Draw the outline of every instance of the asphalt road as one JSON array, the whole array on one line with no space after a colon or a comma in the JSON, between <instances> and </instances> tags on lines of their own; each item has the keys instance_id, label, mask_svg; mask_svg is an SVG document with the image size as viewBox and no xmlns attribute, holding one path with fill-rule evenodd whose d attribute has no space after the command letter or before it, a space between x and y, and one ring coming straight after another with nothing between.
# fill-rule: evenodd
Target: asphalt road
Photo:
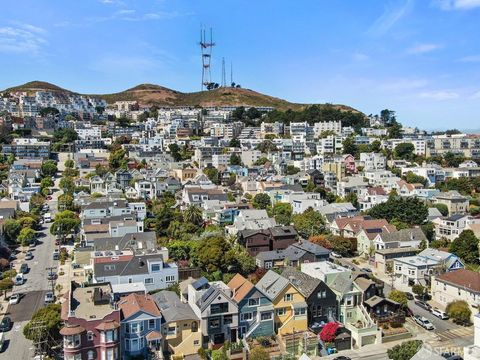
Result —
<instances>
[{"instance_id":1,"label":"asphalt road","mask_svg":"<svg viewBox=\"0 0 480 360\"><path fill-rule=\"evenodd\" d=\"M30 319L35 311L44 306L44 296L47 291L52 289L51 282L47 280L47 267L58 267L58 261L53 260L52 254L55 248L55 239L50 233L50 229L51 223L42 225L44 226L39 232L39 243L32 251L34 258L31 260L15 260L20 263L26 262L30 266L30 271L25 275L26 281L22 286L14 286L13 293L21 293L21 298L18 304L8 306L7 313L12 319L14 323L13 328L9 332L5 333L5 343L3 353L0 353L0 359L27 359L32 358L33 352L32 343L23 336L23 328ZM57 206L56 195L53 200L48 202L52 215L56 212Z\"/></svg>"}]
</instances>

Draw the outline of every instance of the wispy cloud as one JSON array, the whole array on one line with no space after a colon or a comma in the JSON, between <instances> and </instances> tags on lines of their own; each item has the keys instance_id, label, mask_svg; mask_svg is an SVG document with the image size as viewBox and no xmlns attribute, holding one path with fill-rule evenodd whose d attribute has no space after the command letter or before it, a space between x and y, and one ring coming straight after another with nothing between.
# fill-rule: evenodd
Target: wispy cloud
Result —
<instances>
[{"instance_id":1,"label":"wispy cloud","mask_svg":"<svg viewBox=\"0 0 480 360\"><path fill-rule=\"evenodd\" d=\"M460 96L457 92L449 90L434 90L432 91L428 91L420 93L419 96L420 98L429 99L440 101L443 101L455 99L459 98Z\"/></svg>"},{"instance_id":2,"label":"wispy cloud","mask_svg":"<svg viewBox=\"0 0 480 360\"><path fill-rule=\"evenodd\" d=\"M410 12L413 6L413 0L404 0L400 6L392 6L391 2L387 4L385 9L382 15L376 19L368 31L369 34L378 36L386 33L397 23L405 16Z\"/></svg>"},{"instance_id":3,"label":"wispy cloud","mask_svg":"<svg viewBox=\"0 0 480 360\"><path fill-rule=\"evenodd\" d=\"M407 49L407 53L412 54L419 54L428 53L439 49L443 46L439 44L429 43L424 43L422 44L418 44Z\"/></svg>"},{"instance_id":4,"label":"wispy cloud","mask_svg":"<svg viewBox=\"0 0 480 360\"><path fill-rule=\"evenodd\" d=\"M439 7L440 7L440 9L449 11L454 10L469 10L480 7L480 0L434 0L433 3Z\"/></svg>"},{"instance_id":5,"label":"wispy cloud","mask_svg":"<svg viewBox=\"0 0 480 360\"><path fill-rule=\"evenodd\" d=\"M460 59L461 62L480 62L480 55L469 55L471 56L467 56Z\"/></svg>"},{"instance_id":6,"label":"wispy cloud","mask_svg":"<svg viewBox=\"0 0 480 360\"><path fill-rule=\"evenodd\" d=\"M359 52L357 52L353 54L353 59L360 62L362 61L366 61L370 59L370 56L366 54Z\"/></svg>"},{"instance_id":7,"label":"wispy cloud","mask_svg":"<svg viewBox=\"0 0 480 360\"><path fill-rule=\"evenodd\" d=\"M0 27L0 53L24 53L28 55L37 55L40 53L41 49L47 42L44 36L47 32L45 29L29 24L24 23L12 22L13 26Z\"/></svg>"},{"instance_id":8,"label":"wispy cloud","mask_svg":"<svg viewBox=\"0 0 480 360\"><path fill-rule=\"evenodd\" d=\"M114 12L109 16L97 17L93 17L86 20L94 23L114 20L131 21L145 21L160 20L177 18L178 17L191 15L191 13L180 13L176 11L161 11L145 13L138 13L137 10L131 9L122 9Z\"/></svg>"},{"instance_id":9,"label":"wispy cloud","mask_svg":"<svg viewBox=\"0 0 480 360\"><path fill-rule=\"evenodd\" d=\"M480 99L480 91L478 91L476 92L470 96L470 99Z\"/></svg>"}]
</instances>

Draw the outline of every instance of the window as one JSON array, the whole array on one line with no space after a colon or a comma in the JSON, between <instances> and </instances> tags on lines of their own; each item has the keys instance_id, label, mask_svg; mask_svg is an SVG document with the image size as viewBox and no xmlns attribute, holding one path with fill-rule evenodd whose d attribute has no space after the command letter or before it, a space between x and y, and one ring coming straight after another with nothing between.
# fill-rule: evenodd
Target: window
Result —
<instances>
[{"instance_id":1,"label":"window","mask_svg":"<svg viewBox=\"0 0 480 360\"><path fill-rule=\"evenodd\" d=\"M90 360L94 360L95 358L95 354L93 350L89 350L87 354L87 359Z\"/></svg>"},{"instance_id":2,"label":"window","mask_svg":"<svg viewBox=\"0 0 480 360\"><path fill-rule=\"evenodd\" d=\"M161 271L161 265L159 264L152 264L151 267L151 272L157 272Z\"/></svg>"},{"instance_id":3,"label":"window","mask_svg":"<svg viewBox=\"0 0 480 360\"><path fill-rule=\"evenodd\" d=\"M305 315L306 311L306 308L296 308L294 312L296 316L298 316Z\"/></svg>"},{"instance_id":4,"label":"window","mask_svg":"<svg viewBox=\"0 0 480 360\"><path fill-rule=\"evenodd\" d=\"M261 313L261 321L265 321L273 319L272 318L272 313L270 312L263 312L265 313Z\"/></svg>"},{"instance_id":5,"label":"window","mask_svg":"<svg viewBox=\"0 0 480 360\"><path fill-rule=\"evenodd\" d=\"M224 318L224 325L228 325L232 323L233 321L233 316L231 315L225 315Z\"/></svg>"},{"instance_id":6,"label":"window","mask_svg":"<svg viewBox=\"0 0 480 360\"><path fill-rule=\"evenodd\" d=\"M133 333L138 333L143 331L144 329L143 322L134 322L136 323L131 323L130 328L130 332Z\"/></svg>"},{"instance_id":7,"label":"window","mask_svg":"<svg viewBox=\"0 0 480 360\"><path fill-rule=\"evenodd\" d=\"M242 313L241 316L241 320L244 321L251 321L253 318L253 313L249 312L245 313Z\"/></svg>"},{"instance_id":8,"label":"window","mask_svg":"<svg viewBox=\"0 0 480 360\"><path fill-rule=\"evenodd\" d=\"M211 319L209 322L209 327L213 329L219 328L220 326L220 319L218 318L214 318L216 319Z\"/></svg>"},{"instance_id":9,"label":"window","mask_svg":"<svg viewBox=\"0 0 480 360\"><path fill-rule=\"evenodd\" d=\"M229 311L228 310L228 303L227 302L223 303L211 304L210 309L211 314L217 314L225 312Z\"/></svg>"},{"instance_id":10,"label":"window","mask_svg":"<svg viewBox=\"0 0 480 360\"><path fill-rule=\"evenodd\" d=\"M284 299L282 300L287 301L293 301L293 294L285 294L284 297Z\"/></svg>"},{"instance_id":11,"label":"window","mask_svg":"<svg viewBox=\"0 0 480 360\"><path fill-rule=\"evenodd\" d=\"M194 346L198 346L199 344L199 340L194 340L194 344L193 342Z\"/></svg>"},{"instance_id":12,"label":"window","mask_svg":"<svg viewBox=\"0 0 480 360\"><path fill-rule=\"evenodd\" d=\"M323 299L327 297L327 293L326 290L322 290L321 292L320 290L317 294L317 296L319 299Z\"/></svg>"},{"instance_id":13,"label":"window","mask_svg":"<svg viewBox=\"0 0 480 360\"><path fill-rule=\"evenodd\" d=\"M130 345L130 349L131 351L135 351L139 350L139 343L138 339L131 339Z\"/></svg>"},{"instance_id":14,"label":"window","mask_svg":"<svg viewBox=\"0 0 480 360\"><path fill-rule=\"evenodd\" d=\"M269 262L265 262L264 265L265 269L271 269L273 266L272 262L268 261Z\"/></svg>"},{"instance_id":15,"label":"window","mask_svg":"<svg viewBox=\"0 0 480 360\"><path fill-rule=\"evenodd\" d=\"M145 278L144 281L145 284L152 284L154 283L154 279L152 278Z\"/></svg>"},{"instance_id":16,"label":"window","mask_svg":"<svg viewBox=\"0 0 480 360\"><path fill-rule=\"evenodd\" d=\"M104 270L107 271L111 271L115 270L115 265L104 265Z\"/></svg>"},{"instance_id":17,"label":"window","mask_svg":"<svg viewBox=\"0 0 480 360\"><path fill-rule=\"evenodd\" d=\"M174 282L175 280L175 276L173 275L167 275L166 278L166 282Z\"/></svg>"},{"instance_id":18,"label":"window","mask_svg":"<svg viewBox=\"0 0 480 360\"><path fill-rule=\"evenodd\" d=\"M125 350L129 351L130 349L130 341L129 339L125 339Z\"/></svg>"},{"instance_id":19,"label":"window","mask_svg":"<svg viewBox=\"0 0 480 360\"><path fill-rule=\"evenodd\" d=\"M198 330L198 326L197 322L192 322L191 329L192 332L197 332Z\"/></svg>"},{"instance_id":20,"label":"window","mask_svg":"<svg viewBox=\"0 0 480 360\"><path fill-rule=\"evenodd\" d=\"M259 300L258 298L252 299L254 298L248 300L248 306L258 306L259 304Z\"/></svg>"},{"instance_id":21,"label":"window","mask_svg":"<svg viewBox=\"0 0 480 360\"><path fill-rule=\"evenodd\" d=\"M148 329L154 329L156 324L156 320L154 319L149 319L148 324Z\"/></svg>"},{"instance_id":22,"label":"window","mask_svg":"<svg viewBox=\"0 0 480 360\"><path fill-rule=\"evenodd\" d=\"M286 309L284 308L280 308L276 310L277 317L278 316L282 316L286 314Z\"/></svg>"},{"instance_id":23,"label":"window","mask_svg":"<svg viewBox=\"0 0 480 360\"><path fill-rule=\"evenodd\" d=\"M67 348L74 348L80 346L81 342L81 338L79 334L75 335L64 336L64 347Z\"/></svg>"},{"instance_id":24,"label":"window","mask_svg":"<svg viewBox=\"0 0 480 360\"><path fill-rule=\"evenodd\" d=\"M167 335L175 335L176 333L176 327L174 326L172 327L168 327L167 330Z\"/></svg>"},{"instance_id":25,"label":"window","mask_svg":"<svg viewBox=\"0 0 480 360\"><path fill-rule=\"evenodd\" d=\"M108 342L112 342L116 340L116 331L114 330L108 330L110 331L105 331L105 342L110 343Z\"/></svg>"},{"instance_id":26,"label":"window","mask_svg":"<svg viewBox=\"0 0 480 360\"><path fill-rule=\"evenodd\" d=\"M87 334L87 340L89 341L93 341L94 337L94 335L92 331L88 331Z\"/></svg>"}]
</instances>

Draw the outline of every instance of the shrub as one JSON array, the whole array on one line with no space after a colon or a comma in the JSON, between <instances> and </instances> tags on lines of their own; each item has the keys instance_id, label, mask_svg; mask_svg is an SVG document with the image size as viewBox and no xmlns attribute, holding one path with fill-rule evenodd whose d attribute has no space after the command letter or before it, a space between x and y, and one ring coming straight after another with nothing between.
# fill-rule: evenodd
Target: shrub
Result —
<instances>
[{"instance_id":1,"label":"shrub","mask_svg":"<svg viewBox=\"0 0 480 360\"><path fill-rule=\"evenodd\" d=\"M410 340L412 341L407 341L395 346L387 351L389 359L394 360L410 360L418 351L422 345L422 340Z\"/></svg>"},{"instance_id":2,"label":"shrub","mask_svg":"<svg viewBox=\"0 0 480 360\"><path fill-rule=\"evenodd\" d=\"M460 324L466 324L470 323L471 311L466 301L462 300L457 300L448 304L446 310L447 314L451 317L454 322Z\"/></svg>"}]
</instances>

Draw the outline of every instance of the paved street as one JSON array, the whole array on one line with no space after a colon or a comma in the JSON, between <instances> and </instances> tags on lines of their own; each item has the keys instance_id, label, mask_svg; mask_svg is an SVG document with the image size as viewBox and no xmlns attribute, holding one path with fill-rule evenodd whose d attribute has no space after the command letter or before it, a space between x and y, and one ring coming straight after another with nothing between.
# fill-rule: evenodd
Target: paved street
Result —
<instances>
[{"instance_id":1,"label":"paved street","mask_svg":"<svg viewBox=\"0 0 480 360\"><path fill-rule=\"evenodd\" d=\"M44 298L45 292L52 289L51 282L47 280L47 267L58 266L58 261L54 261L52 255L55 245L54 237L50 233L50 229L51 223L43 225L42 229L39 233L39 243L32 251L34 256L32 260L27 261L23 260L23 254L19 255L19 259L14 262L15 267L18 269L23 262L29 263L30 271L25 275L26 281L23 285L14 287L13 292L22 294L21 301L17 304L8 306L7 313L12 319L14 323L13 329L5 334L6 343L5 341L4 352L0 354L0 359L27 359L31 358L33 354L32 343L23 336L22 330L26 323L30 320L33 313L44 305ZM47 201L50 207L50 212L55 215L57 207L57 199L60 193L58 190L52 197L52 201ZM56 185L58 189L58 179L55 179Z\"/></svg>"}]
</instances>

